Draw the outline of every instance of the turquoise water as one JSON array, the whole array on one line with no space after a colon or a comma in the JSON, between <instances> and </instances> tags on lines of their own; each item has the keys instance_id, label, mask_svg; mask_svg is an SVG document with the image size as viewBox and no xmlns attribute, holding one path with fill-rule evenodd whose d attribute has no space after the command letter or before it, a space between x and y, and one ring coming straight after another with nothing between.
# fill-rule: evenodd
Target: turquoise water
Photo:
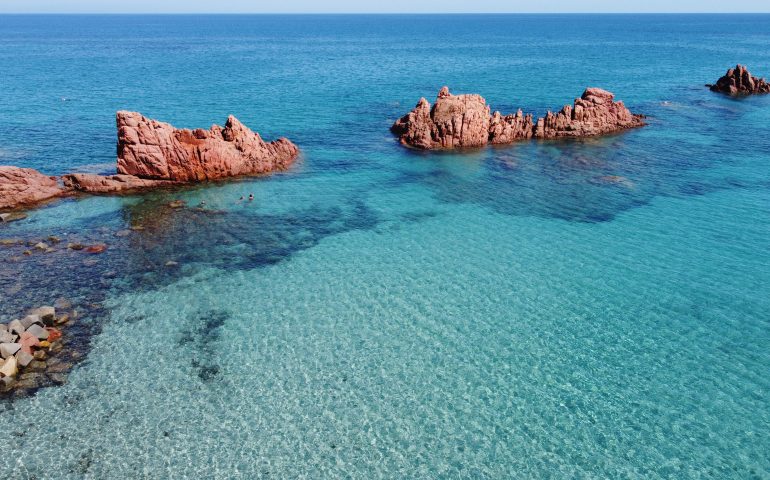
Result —
<instances>
[{"instance_id":1,"label":"turquoise water","mask_svg":"<svg viewBox=\"0 0 770 480\"><path fill-rule=\"evenodd\" d=\"M0 161L53 173L111 170L115 154L114 110L133 109L180 126L206 126L232 113L267 138L288 135L304 152L296 167L282 175L128 197L71 199L31 212L29 219L0 227L0 238L56 236L111 245L95 264L72 252L17 259L15 249L0 250L1 320L64 295L80 305L99 303L73 329L85 355L64 385L0 403L0 473L14 478L770 478L770 154L770 96L731 100L703 88L740 60L756 74L770 74L770 16L182 16L0 16ZM456 154L425 155L400 148L387 129L423 95L432 100L444 83L457 92L478 92L503 111L526 107L539 114L567 103L589 85L607 88L650 121L650 127L620 135L577 142L537 142ZM164 205L178 197L207 208L171 210ZM139 224L146 228L121 237L114 233ZM608 174L626 178L619 184L600 180ZM253 192L254 203L236 201Z\"/></svg>"}]
</instances>

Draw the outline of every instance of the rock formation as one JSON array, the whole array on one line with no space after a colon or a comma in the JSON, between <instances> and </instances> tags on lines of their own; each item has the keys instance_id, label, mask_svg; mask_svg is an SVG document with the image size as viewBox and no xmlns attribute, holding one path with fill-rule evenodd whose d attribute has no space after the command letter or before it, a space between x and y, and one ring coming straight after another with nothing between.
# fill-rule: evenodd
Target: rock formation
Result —
<instances>
[{"instance_id":1,"label":"rock formation","mask_svg":"<svg viewBox=\"0 0 770 480\"><path fill-rule=\"evenodd\" d=\"M548 112L545 117L539 118L536 124L534 134L535 138L584 137L600 135L616 132L625 129L644 126L643 116L632 114L621 101L614 102L614 94L598 88L588 88L579 99L574 100L574 106L567 105L559 112L555 114Z\"/></svg>"},{"instance_id":2,"label":"rock formation","mask_svg":"<svg viewBox=\"0 0 770 480\"><path fill-rule=\"evenodd\" d=\"M451 95L447 87L443 87L439 93L433 109L425 98L421 98L414 110L396 122L392 127L392 131L399 135L403 144L422 149L448 149L464 147L476 147L486 145L489 139L490 111L484 98L478 95Z\"/></svg>"},{"instance_id":3,"label":"rock formation","mask_svg":"<svg viewBox=\"0 0 770 480\"><path fill-rule=\"evenodd\" d=\"M33 169L8 166L0 166L0 209L10 209L33 204L64 195L67 191L62 188L54 177L48 177Z\"/></svg>"},{"instance_id":4,"label":"rock formation","mask_svg":"<svg viewBox=\"0 0 770 480\"><path fill-rule=\"evenodd\" d=\"M733 95L765 94L770 93L770 85L762 78L753 77L749 71L743 66L739 64L734 68L729 69L726 74L722 77L713 85L706 85L713 91Z\"/></svg>"},{"instance_id":5,"label":"rock formation","mask_svg":"<svg viewBox=\"0 0 770 480\"><path fill-rule=\"evenodd\" d=\"M298 155L299 151L295 145L285 138L269 143L264 142L259 135L247 128L233 116L229 116L224 127L213 125L209 131L201 129L176 129L169 124L149 119L136 112L117 112L118 142L118 173L146 179L194 182L235 176L261 174L286 169Z\"/></svg>"},{"instance_id":6,"label":"rock formation","mask_svg":"<svg viewBox=\"0 0 770 480\"><path fill-rule=\"evenodd\" d=\"M621 101L615 102L613 93L596 88L588 88L580 98L575 100L574 106L566 106L556 114L550 113L534 122L531 114L525 114L520 110L514 115L503 115L497 112L490 116L489 109L484 98L478 95L452 95L446 86L440 92L433 108L423 97L413 111L395 122L391 130L399 136L402 144L419 149L447 149L463 147L479 147L488 144L506 144L534 138L584 137L611 133L644 125L643 116L632 114Z\"/></svg>"},{"instance_id":7,"label":"rock formation","mask_svg":"<svg viewBox=\"0 0 770 480\"><path fill-rule=\"evenodd\" d=\"M169 181L165 180L152 180L144 179L131 175L116 175L106 176L90 174L69 174L62 177L65 187L75 190L91 193L102 194L128 192L128 191L178 185L180 182Z\"/></svg>"},{"instance_id":8,"label":"rock formation","mask_svg":"<svg viewBox=\"0 0 770 480\"><path fill-rule=\"evenodd\" d=\"M210 130L176 129L171 125L146 118L138 112L117 112L118 142L117 175L104 176L87 174L69 174L62 177L63 188L55 177L48 177L32 169L4 166L0 166L0 210L20 208L76 191L104 194L126 192L236 176L264 174L288 168L298 155L299 150L293 143L284 138L268 143L233 117L229 117L224 127L212 126Z\"/></svg>"}]
</instances>

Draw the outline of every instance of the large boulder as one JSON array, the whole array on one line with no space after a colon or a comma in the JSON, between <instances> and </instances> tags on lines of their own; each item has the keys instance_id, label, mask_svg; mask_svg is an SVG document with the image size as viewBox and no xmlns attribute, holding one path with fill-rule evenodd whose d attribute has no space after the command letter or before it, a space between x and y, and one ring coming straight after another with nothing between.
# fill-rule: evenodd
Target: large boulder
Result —
<instances>
[{"instance_id":1,"label":"large boulder","mask_svg":"<svg viewBox=\"0 0 770 480\"><path fill-rule=\"evenodd\" d=\"M549 111L546 116L538 119L534 134L535 138L586 137L612 133L626 129L639 127L645 125L644 116L632 114L621 101L614 102L614 94L598 88L587 88L581 97L575 100L573 106L567 105L559 112L555 114Z\"/></svg>"},{"instance_id":2,"label":"large boulder","mask_svg":"<svg viewBox=\"0 0 770 480\"><path fill-rule=\"evenodd\" d=\"M473 94L452 95L447 87L443 87L439 93L433 108L425 98L421 98L414 110L394 123L391 130L400 137L402 144L421 149L448 149L464 147L479 147L487 144L489 140L490 110L482 96Z\"/></svg>"},{"instance_id":3,"label":"large boulder","mask_svg":"<svg viewBox=\"0 0 770 480\"><path fill-rule=\"evenodd\" d=\"M726 74L722 77L713 85L706 85L713 91L733 95L765 94L770 93L770 84L767 83L764 78L753 77L746 67L739 64L734 68L729 69Z\"/></svg>"},{"instance_id":4,"label":"large boulder","mask_svg":"<svg viewBox=\"0 0 770 480\"><path fill-rule=\"evenodd\" d=\"M67 191L60 186L56 179L45 175L33 169L10 166L0 166L0 210L17 208L32 205L50 199L64 195Z\"/></svg>"},{"instance_id":5,"label":"large boulder","mask_svg":"<svg viewBox=\"0 0 770 480\"><path fill-rule=\"evenodd\" d=\"M192 182L244 175L262 174L285 169L292 163L299 153L298 147L285 138L269 143L264 142L260 136L246 127L233 116L229 116L224 127L214 125L208 130L175 129L172 125L149 119L136 112L119 111L117 115L118 139L118 173L146 179Z\"/></svg>"}]
</instances>

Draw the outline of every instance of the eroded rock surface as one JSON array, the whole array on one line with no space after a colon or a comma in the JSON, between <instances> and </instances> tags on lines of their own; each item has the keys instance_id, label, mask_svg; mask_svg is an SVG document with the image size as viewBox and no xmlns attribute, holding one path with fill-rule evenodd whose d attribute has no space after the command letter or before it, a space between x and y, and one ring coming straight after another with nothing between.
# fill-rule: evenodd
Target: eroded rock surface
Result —
<instances>
[{"instance_id":1,"label":"eroded rock surface","mask_svg":"<svg viewBox=\"0 0 770 480\"><path fill-rule=\"evenodd\" d=\"M746 67L739 64L734 68L729 69L726 74L722 77L713 85L708 85L712 91L733 95L770 94L770 84L767 83L764 78L753 77Z\"/></svg>"},{"instance_id":2,"label":"eroded rock surface","mask_svg":"<svg viewBox=\"0 0 770 480\"><path fill-rule=\"evenodd\" d=\"M91 193L103 194L128 192L130 191L177 185L181 182L161 180L154 180L144 179L131 175L116 175L106 176L91 174L69 174L62 177L63 182L66 187L76 190Z\"/></svg>"},{"instance_id":3,"label":"eroded rock surface","mask_svg":"<svg viewBox=\"0 0 770 480\"><path fill-rule=\"evenodd\" d=\"M535 127L534 137L544 139L566 137L584 137L600 135L611 133L626 129L639 127L645 125L642 115L634 115L625 106L622 101L614 102L614 94L598 88L587 88L580 99L575 100L573 106L567 105L558 113L548 112L545 117L539 118Z\"/></svg>"},{"instance_id":4,"label":"eroded rock surface","mask_svg":"<svg viewBox=\"0 0 770 480\"><path fill-rule=\"evenodd\" d=\"M172 125L147 118L136 112L121 111L117 113L118 140L118 173L146 179L192 182L244 175L263 174L288 168L300 152L293 143L284 138L268 143L232 116L228 117L224 127L214 125L209 130L199 129L176 129Z\"/></svg>"},{"instance_id":5,"label":"eroded rock surface","mask_svg":"<svg viewBox=\"0 0 770 480\"><path fill-rule=\"evenodd\" d=\"M66 190L60 186L56 179L45 175L33 169L8 166L0 166L0 210L17 208L24 206L30 206L40 202L66 194Z\"/></svg>"},{"instance_id":6,"label":"eroded rock surface","mask_svg":"<svg viewBox=\"0 0 770 480\"><path fill-rule=\"evenodd\" d=\"M525 114L520 110L515 114L506 115L496 112L490 116L489 109L484 98L478 95L452 95L446 86L440 91L434 107L423 97L414 110L397 121L392 127L392 131L398 135L402 144L415 148L428 150L483 146L487 144L506 144L535 138L584 137L611 133L644 125L643 116L632 114L621 101L615 102L613 93L597 88L588 88L581 97L555 114L550 112L535 122L532 114Z\"/></svg>"}]
</instances>

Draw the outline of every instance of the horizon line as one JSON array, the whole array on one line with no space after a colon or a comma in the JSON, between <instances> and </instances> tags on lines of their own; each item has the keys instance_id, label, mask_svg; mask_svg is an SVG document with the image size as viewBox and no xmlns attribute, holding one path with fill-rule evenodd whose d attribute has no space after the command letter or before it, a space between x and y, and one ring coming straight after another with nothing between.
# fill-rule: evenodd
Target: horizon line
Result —
<instances>
[{"instance_id":1,"label":"horizon line","mask_svg":"<svg viewBox=\"0 0 770 480\"><path fill-rule=\"evenodd\" d=\"M715 12L709 11L675 12L615 12L611 11L603 12L128 12L102 12L98 11L88 12L0 12L0 15L223 15L307 15L315 15L319 16L330 15L438 15L446 16L457 15L770 15L770 10L764 11Z\"/></svg>"}]
</instances>

